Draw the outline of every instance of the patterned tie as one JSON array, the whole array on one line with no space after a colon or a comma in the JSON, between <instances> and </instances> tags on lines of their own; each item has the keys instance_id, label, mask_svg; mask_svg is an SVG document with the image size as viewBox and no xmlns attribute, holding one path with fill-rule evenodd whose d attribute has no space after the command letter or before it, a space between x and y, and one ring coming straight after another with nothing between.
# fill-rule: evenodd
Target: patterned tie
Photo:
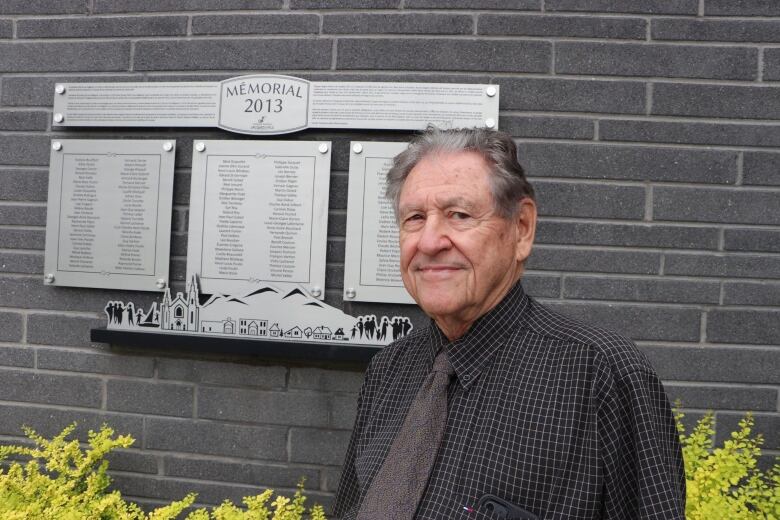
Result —
<instances>
[{"instance_id":1,"label":"patterned tie","mask_svg":"<svg viewBox=\"0 0 780 520\"><path fill-rule=\"evenodd\" d=\"M412 404L401 428L394 440L382 466L370 485L357 516L357 520L409 520L413 518L426 486L445 428L447 416L447 388L454 371L443 348L435 358L432 371L425 379Z\"/></svg>"}]
</instances>

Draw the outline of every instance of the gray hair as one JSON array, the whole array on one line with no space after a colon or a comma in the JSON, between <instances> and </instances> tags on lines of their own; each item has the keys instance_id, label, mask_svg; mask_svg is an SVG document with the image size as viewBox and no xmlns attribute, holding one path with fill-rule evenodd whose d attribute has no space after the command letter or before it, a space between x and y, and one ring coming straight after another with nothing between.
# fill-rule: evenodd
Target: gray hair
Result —
<instances>
[{"instance_id":1,"label":"gray hair","mask_svg":"<svg viewBox=\"0 0 780 520\"><path fill-rule=\"evenodd\" d=\"M534 191L517 159L517 148L511 136L507 133L483 128L442 130L430 125L424 132L414 138L406 149L395 157L387 175L386 196L392 202L397 219L398 217L400 194L404 183L412 169L427 156L439 152L475 152L481 155L490 168L490 187L496 212L505 219L515 217L518 206L517 202L524 198L534 198Z\"/></svg>"}]
</instances>

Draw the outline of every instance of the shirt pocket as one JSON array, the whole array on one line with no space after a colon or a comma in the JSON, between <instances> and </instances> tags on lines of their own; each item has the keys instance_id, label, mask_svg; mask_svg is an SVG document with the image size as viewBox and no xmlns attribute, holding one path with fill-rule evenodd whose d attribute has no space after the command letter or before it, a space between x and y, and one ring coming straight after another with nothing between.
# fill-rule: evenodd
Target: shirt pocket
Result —
<instances>
[{"instance_id":1,"label":"shirt pocket","mask_svg":"<svg viewBox=\"0 0 780 520\"><path fill-rule=\"evenodd\" d=\"M421 517L427 520L500 520L499 516L489 512L477 510L476 503L472 504L465 499L454 499L450 498L436 506L436 510L431 514L427 514Z\"/></svg>"}]
</instances>

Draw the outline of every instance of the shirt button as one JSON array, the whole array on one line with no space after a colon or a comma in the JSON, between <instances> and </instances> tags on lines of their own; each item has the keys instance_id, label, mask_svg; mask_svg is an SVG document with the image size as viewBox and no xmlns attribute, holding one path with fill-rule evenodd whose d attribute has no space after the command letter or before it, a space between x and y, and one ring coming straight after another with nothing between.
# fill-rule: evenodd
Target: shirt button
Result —
<instances>
[{"instance_id":1,"label":"shirt button","mask_svg":"<svg viewBox=\"0 0 780 520\"><path fill-rule=\"evenodd\" d=\"M467 383L468 382L470 381L471 377L469 374L464 374L463 379L463 381Z\"/></svg>"}]
</instances>

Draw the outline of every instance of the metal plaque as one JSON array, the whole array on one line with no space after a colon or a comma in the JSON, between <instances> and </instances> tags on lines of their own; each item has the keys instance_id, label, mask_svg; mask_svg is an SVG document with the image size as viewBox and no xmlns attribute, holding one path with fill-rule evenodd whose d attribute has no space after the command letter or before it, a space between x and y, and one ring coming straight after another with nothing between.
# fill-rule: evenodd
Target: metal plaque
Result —
<instances>
[{"instance_id":1,"label":"metal plaque","mask_svg":"<svg viewBox=\"0 0 780 520\"><path fill-rule=\"evenodd\" d=\"M269 75L257 75L230 79L220 82L220 104L218 126L226 130L242 133L259 134L276 134L294 132L308 127L308 106L310 82L293 77Z\"/></svg>"},{"instance_id":2,"label":"metal plaque","mask_svg":"<svg viewBox=\"0 0 780 520\"><path fill-rule=\"evenodd\" d=\"M396 303L415 303L402 284L400 273L400 255L398 228L391 203L385 197L386 174L392 164L392 159L407 147L408 143L400 142L352 142L351 147L349 174L344 290L344 300Z\"/></svg>"},{"instance_id":3,"label":"metal plaque","mask_svg":"<svg viewBox=\"0 0 780 520\"><path fill-rule=\"evenodd\" d=\"M351 345L384 346L409 334L414 326L408 316L371 314L356 316L350 315L321 301L306 292L305 288L284 288L260 282L245 284L239 292L214 294L202 303L197 277L192 277L187 283L184 292L173 293L167 288L160 301L153 301L147 310L131 302L112 300L107 303L104 309L107 319L107 329L137 332L164 333L279 342L314 343L328 347Z\"/></svg>"},{"instance_id":4,"label":"metal plaque","mask_svg":"<svg viewBox=\"0 0 780 520\"><path fill-rule=\"evenodd\" d=\"M289 76L268 74L257 74L228 79L221 82L65 83L55 85L53 126L113 126L218 127L234 132L257 135L283 134L309 128L379 129L421 130L431 124L441 128L472 127L498 128L499 85L472 84L365 82L313 82Z\"/></svg>"},{"instance_id":5,"label":"metal plaque","mask_svg":"<svg viewBox=\"0 0 780 520\"><path fill-rule=\"evenodd\" d=\"M330 142L278 141L195 141L194 145L190 205L187 271L188 279L197 274L203 292L208 294L240 291L249 282L272 283L277 286L304 286L315 298L324 298L327 233L327 218L331 147Z\"/></svg>"},{"instance_id":6,"label":"metal plaque","mask_svg":"<svg viewBox=\"0 0 780 520\"><path fill-rule=\"evenodd\" d=\"M168 283L175 140L58 140L52 142L50 165L44 282L52 285L162 291Z\"/></svg>"},{"instance_id":7,"label":"metal plaque","mask_svg":"<svg viewBox=\"0 0 780 520\"><path fill-rule=\"evenodd\" d=\"M55 85L55 92L53 108L53 127L71 126L114 127L208 127L215 126L218 112L218 91L215 82L151 82L143 83L129 82L125 83L76 83Z\"/></svg>"}]
</instances>

